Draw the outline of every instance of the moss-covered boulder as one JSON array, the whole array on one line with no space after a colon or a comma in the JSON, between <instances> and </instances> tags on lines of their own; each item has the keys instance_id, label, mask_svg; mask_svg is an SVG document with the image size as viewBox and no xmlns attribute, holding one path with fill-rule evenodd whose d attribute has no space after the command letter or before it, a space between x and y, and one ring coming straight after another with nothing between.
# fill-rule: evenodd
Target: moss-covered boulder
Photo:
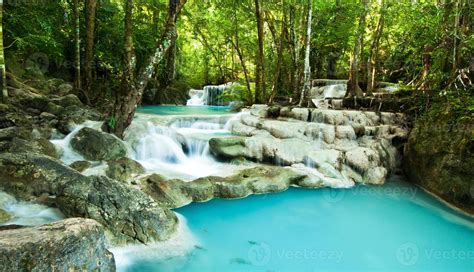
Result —
<instances>
[{"instance_id":1,"label":"moss-covered boulder","mask_svg":"<svg viewBox=\"0 0 474 272\"><path fill-rule=\"evenodd\" d=\"M134 160L130 159L126 157L122 157L122 158L108 162L108 168L106 171L106 175L111 178L122 181L128 181L133 177L145 173L145 169L141 164Z\"/></svg>"},{"instance_id":2,"label":"moss-covered boulder","mask_svg":"<svg viewBox=\"0 0 474 272\"><path fill-rule=\"evenodd\" d=\"M115 271L115 262L113 254L106 249L106 241L103 228L100 224L93 220L80 218L72 218L37 227L13 229L0 231L0 271Z\"/></svg>"},{"instance_id":3,"label":"moss-covered boulder","mask_svg":"<svg viewBox=\"0 0 474 272\"><path fill-rule=\"evenodd\" d=\"M469 103L456 106L453 102L444 100L433 103L429 109L424 115L417 119L404 150L404 169L410 180L437 195L443 199L469 212L474 213L474 124L473 112L468 110L471 99Z\"/></svg>"},{"instance_id":4,"label":"moss-covered boulder","mask_svg":"<svg viewBox=\"0 0 474 272\"><path fill-rule=\"evenodd\" d=\"M92 163L88 161L77 161L72 163L68 166L75 170L79 172L83 172L84 171L92 166Z\"/></svg>"},{"instance_id":5,"label":"moss-covered boulder","mask_svg":"<svg viewBox=\"0 0 474 272\"><path fill-rule=\"evenodd\" d=\"M166 240L175 232L178 221L174 213L167 209L160 206L140 190L104 176L85 176L58 161L44 155L0 153L0 189L22 200L30 200L45 194L55 196L54 203L66 217L83 217L93 219L105 226L113 235L116 243L134 242L149 243L159 240Z\"/></svg>"},{"instance_id":6,"label":"moss-covered boulder","mask_svg":"<svg viewBox=\"0 0 474 272\"><path fill-rule=\"evenodd\" d=\"M118 159L124 157L127 153L127 149L124 143L119 139L111 134L106 133L93 129L85 127L76 134L71 141L71 146L79 153L89 160L102 161L102 160L106 161Z\"/></svg>"}]
</instances>

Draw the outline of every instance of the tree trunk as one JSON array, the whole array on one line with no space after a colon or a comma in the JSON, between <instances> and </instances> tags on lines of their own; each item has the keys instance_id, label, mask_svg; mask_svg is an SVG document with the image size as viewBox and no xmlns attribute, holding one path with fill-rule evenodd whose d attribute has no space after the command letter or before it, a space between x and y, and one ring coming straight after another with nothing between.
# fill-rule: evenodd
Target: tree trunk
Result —
<instances>
[{"instance_id":1,"label":"tree trunk","mask_svg":"<svg viewBox=\"0 0 474 272\"><path fill-rule=\"evenodd\" d=\"M155 68L169 50L173 40L177 34L175 25L176 19L187 0L170 0L169 5L170 11L162 34L150 56L146 60L143 67L139 70L137 76L133 78L133 71L135 70L136 62L133 48L132 29L132 18L131 18L133 6L132 0L127 0L126 4L125 27L125 70L130 71L124 74L124 78L121 90L116 97L114 110L110 113L103 126L103 130L113 133L119 137L123 138L125 130L132 122L136 109L141 101L145 89L149 81L155 73Z\"/></svg>"},{"instance_id":2,"label":"tree trunk","mask_svg":"<svg viewBox=\"0 0 474 272\"><path fill-rule=\"evenodd\" d=\"M377 73L377 67L379 47L381 37L383 32L384 22L384 4L382 0L381 4L381 8L380 15L374 35L371 47L367 64L367 95L372 95L373 91L375 88Z\"/></svg>"},{"instance_id":3,"label":"tree trunk","mask_svg":"<svg viewBox=\"0 0 474 272\"><path fill-rule=\"evenodd\" d=\"M255 81L256 85L255 98L255 103L260 103L265 100L266 95L265 92L266 87L265 84L264 56L264 34L262 14L260 7L260 0L255 0L255 10L257 25L257 35L258 41L256 61L256 70Z\"/></svg>"},{"instance_id":4,"label":"tree trunk","mask_svg":"<svg viewBox=\"0 0 474 272\"><path fill-rule=\"evenodd\" d=\"M238 42L238 36L236 33L235 40L236 38L235 43L232 41L231 41L236 51L240 61L244 74L246 83L247 93L247 98L248 102L252 103L253 101L253 96L251 90L250 81L248 71L245 62L244 57L240 49Z\"/></svg>"},{"instance_id":5,"label":"tree trunk","mask_svg":"<svg viewBox=\"0 0 474 272\"><path fill-rule=\"evenodd\" d=\"M74 30L75 36L74 40L75 48L75 54L74 65L75 71L74 84L76 89L81 89L81 51L80 42L81 44L80 35L80 21L79 0L73 0L73 4Z\"/></svg>"},{"instance_id":6,"label":"tree trunk","mask_svg":"<svg viewBox=\"0 0 474 272\"><path fill-rule=\"evenodd\" d=\"M301 107L306 97L306 96L309 92L311 87L310 80L311 73L310 58L311 33L312 27L311 29L312 23L312 1L314 0L308 0L308 12L307 27L306 48L305 54L304 71L304 84L300 95L299 106Z\"/></svg>"},{"instance_id":7,"label":"tree trunk","mask_svg":"<svg viewBox=\"0 0 474 272\"><path fill-rule=\"evenodd\" d=\"M209 57L208 50L209 49L205 48L204 59L204 82L205 84L209 84Z\"/></svg>"},{"instance_id":8,"label":"tree trunk","mask_svg":"<svg viewBox=\"0 0 474 272\"><path fill-rule=\"evenodd\" d=\"M96 0L86 0L86 33L85 58L85 65L84 69L85 75L85 92L90 99L92 96L92 92L91 88L92 88L93 77L94 57L94 50L95 28L96 12L97 8L97 4Z\"/></svg>"},{"instance_id":9,"label":"tree trunk","mask_svg":"<svg viewBox=\"0 0 474 272\"><path fill-rule=\"evenodd\" d=\"M1 101L6 102L8 98L8 94L6 84L6 70L4 54L3 39L3 0L0 0L0 79L1 97Z\"/></svg>"},{"instance_id":10,"label":"tree trunk","mask_svg":"<svg viewBox=\"0 0 474 272\"><path fill-rule=\"evenodd\" d=\"M277 89L278 91L277 85L280 79L282 62L283 62L283 52L284 44L286 29L286 19L283 19L281 29L280 40L279 40L277 56L277 61L275 73L275 77L273 82L272 87L271 95L268 101L269 104L273 103L274 98L277 94Z\"/></svg>"},{"instance_id":11,"label":"tree trunk","mask_svg":"<svg viewBox=\"0 0 474 272\"><path fill-rule=\"evenodd\" d=\"M431 54L433 49L430 45L426 45L424 49L423 56L423 67L422 71L421 84L420 89L423 91L428 91L430 88L427 78L430 70L431 64Z\"/></svg>"},{"instance_id":12,"label":"tree trunk","mask_svg":"<svg viewBox=\"0 0 474 272\"><path fill-rule=\"evenodd\" d=\"M362 0L364 7L364 9L360 17L359 24L356 34L357 39L352 54L350 61L350 70L349 77L347 85L347 89L346 96L353 96L362 95L362 92L358 84L358 55L361 49L363 37L365 32L366 21L366 17L368 10L368 0Z\"/></svg>"}]
</instances>

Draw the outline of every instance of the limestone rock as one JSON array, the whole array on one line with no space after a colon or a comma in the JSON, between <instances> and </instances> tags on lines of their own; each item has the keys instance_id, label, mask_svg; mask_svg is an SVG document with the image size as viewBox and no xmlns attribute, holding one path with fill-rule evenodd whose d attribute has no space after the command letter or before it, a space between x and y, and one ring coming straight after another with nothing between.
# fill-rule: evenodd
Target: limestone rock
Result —
<instances>
[{"instance_id":1,"label":"limestone rock","mask_svg":"<svg viewBox=\"0 0 474 272\"><path fill-rule=\"evenodd\" d=\"M104 225L114 236L117 243L128 242L135 242L148 243L158 240L166 240L176 229L177 219L174 213L167 209L161 207L148 196L139 190L103 176L94 176L86 177L57 161L45 156L30 154L14 154L6 153L0 155L0 187L5 191L27 201L33 196L39 196L45 193L56 196L56 205L65 216L72 217L84 217L94 219Z\"/></svg>"},{"instance_id":2,"label":"limestone rock","mask_svg":"<svg viewBox=\"0 0 474 272\"><path fill-rule=\"evenodd\" d=\"M258 117L260 117L264 118L268 116L268 112L269 106L264 104L255 104L251 106L250 111L251 115Z\"/></svg>"},{"instance_id":3,"label":"limestone rock","mask_svg":"<svg viewBox=\"0 0 474 272\"><path fill-rule=\"evenodd\" d=\"M91 167L91 162L87 161L77 161L72 163L68 166L75 170L79 172L82 172Z\"/></svg>"},{"instance_id":4,"label":"limestone rock","mask_svg":"<svg viewBox=\"0 0 474 272\"><path fill-rule=\"evenodd\" d=\"M23 228L0 231L0 271L115 271L115 262L113 254L106 249L105 237L102 226L95 221L88 219L76 218L72 218L41 226L32 228Z\"/></svg>"},{"instance_id":5,"label":"limestone rock","mask_svg":"<svg viewBox=\"0 0 474 272\"><path fill-rule=\"evenodd\" d=\"M128 181L133 177L137 175L145 173L144 167L138 162L133 160L126 157L119 158L120 159L108 162L108 168L106 171L106 175L111 178L122 181Z\"/></svg>"},{"instance_id":6,"label":"limestone rock","mask_svg":"<svg viewBox=\"0 0 474 272\"><path fill-rule=\"evenodd\" d=\"M245 169L232 176L226 177L219 177L213 176L200 178L190 182L186 182L178 180L166 180L162 177L158 175L152 175L141 181L142 190L148 194L156 201L161 204L171 208L177 208L188 204L191 202L202 202L211 200L215 197L220 198L242 198L252 194L259 194L285 191L290 185L297 184L305 176L287 168L268 166L260 166L252 168Z\"/></svg>"},{"instance_id":7,"label":"limestone rock","mask_svg":"<svg viewBox=\"0 0 474 272\"><path fill-rule=\"evenodd\" d=\"M219 138L213 138L209 140L210 149L212 153L219 157L228 159L245 156L245 138L239 137L223 137Z\"/></svg>"},{"instance_id":8,"label":"limestone rock","mask_svg":"<svg viewBox=\"0 0 474 272\"><path fill-rule=\"evenodd\" d=\"M127 149L124 143L119 139L113 135L89 128L85 127L76 134L71 141L71 146L79 153L89 160L114 160L123 157L127 154Z\"/></svg>"}]
</instances>

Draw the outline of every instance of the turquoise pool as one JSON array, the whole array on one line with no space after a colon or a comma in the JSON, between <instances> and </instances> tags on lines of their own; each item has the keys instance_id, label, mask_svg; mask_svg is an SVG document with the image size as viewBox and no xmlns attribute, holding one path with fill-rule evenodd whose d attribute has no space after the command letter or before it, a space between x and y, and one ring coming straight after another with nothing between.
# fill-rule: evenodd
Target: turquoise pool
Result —
<instances>
[{"instance_id":1,"label":"turquoise pool","mask_svg":"<svg viewBox=\"0 0 474 272\"><path fill-rule=\"evenodd\" d=\"M161 115L211 115L220 114L218 115L225 114L236 114L230 111L230 107L224 106L142 106L137 109L137 112L142 113Z\"/></svg>"},{"instance_id":2,"label":"turquoise pool","mask_svg":"<svg viewBox=\"0 0 474 272\"><path fill-rule=\"evenodd\" d=\"M381 187L358 186L350 189L329 189L309 190L292 188L285 193L254 196L239 200L214 200L207 203L193 204L176 211L187 219L189 229L197 240L197 244L192 251L183 256L158 261L154 258L127 256L131 259L128 267L118 267L124 271L365 271L369 270L386 271L472 271L474 264L474 221L454 211L428 194L398 178L394 178Z\"/></svg>"}]
</instances>

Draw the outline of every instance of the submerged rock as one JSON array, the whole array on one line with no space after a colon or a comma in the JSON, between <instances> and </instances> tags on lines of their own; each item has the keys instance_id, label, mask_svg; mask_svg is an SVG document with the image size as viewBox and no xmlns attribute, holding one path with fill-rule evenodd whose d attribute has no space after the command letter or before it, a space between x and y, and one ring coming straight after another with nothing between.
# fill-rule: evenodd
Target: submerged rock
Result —
<instances>
[{"instance_id":1,"label":"submerged rock","mask_svg":"<svg viewBox=\"0 0 474 272\"><path fill-rule=\"evenodd\" d=\"M127 242L135 242L148 243L158 240L166 240L176 229L177 219L174 213L167 209L161 207L141 191L104 176L93 176L87 177L55 160L45 156L30 154L0 154L0 186L5 191L27 201L33 196L39 196L45 193L56 196L55 201L57 206L64 215L70 217L84 217L94 219L104 225L115 237L116 243Z\"/></svg>"},{"instance_id":2,"label":"submerged rock","mask_svg":"<svg viewBox=\"0 0 474 272\"><path fill-rule=\"evenodd\" d=\"M118 159L125 156L127 153L127 149L125 145L121 140L114 136L110 134L106 133L93 129L85 127L76 134L71 141L71 146L79 153L89 160L105 160L105 161Z\"/></svg>"},{"instance_id":3,"label":"submerged rock","mask_svg":"<svg viewBox=\"0 0 474 272\"><path fill-rule=\"evenodd\" d=\"M115 271L115 263L114 256L106 248L104 232L102 226L95 221L89 219L73 218L38 227L14 229L0 231L0 271Z\"/></svg>"}]
</instances>

